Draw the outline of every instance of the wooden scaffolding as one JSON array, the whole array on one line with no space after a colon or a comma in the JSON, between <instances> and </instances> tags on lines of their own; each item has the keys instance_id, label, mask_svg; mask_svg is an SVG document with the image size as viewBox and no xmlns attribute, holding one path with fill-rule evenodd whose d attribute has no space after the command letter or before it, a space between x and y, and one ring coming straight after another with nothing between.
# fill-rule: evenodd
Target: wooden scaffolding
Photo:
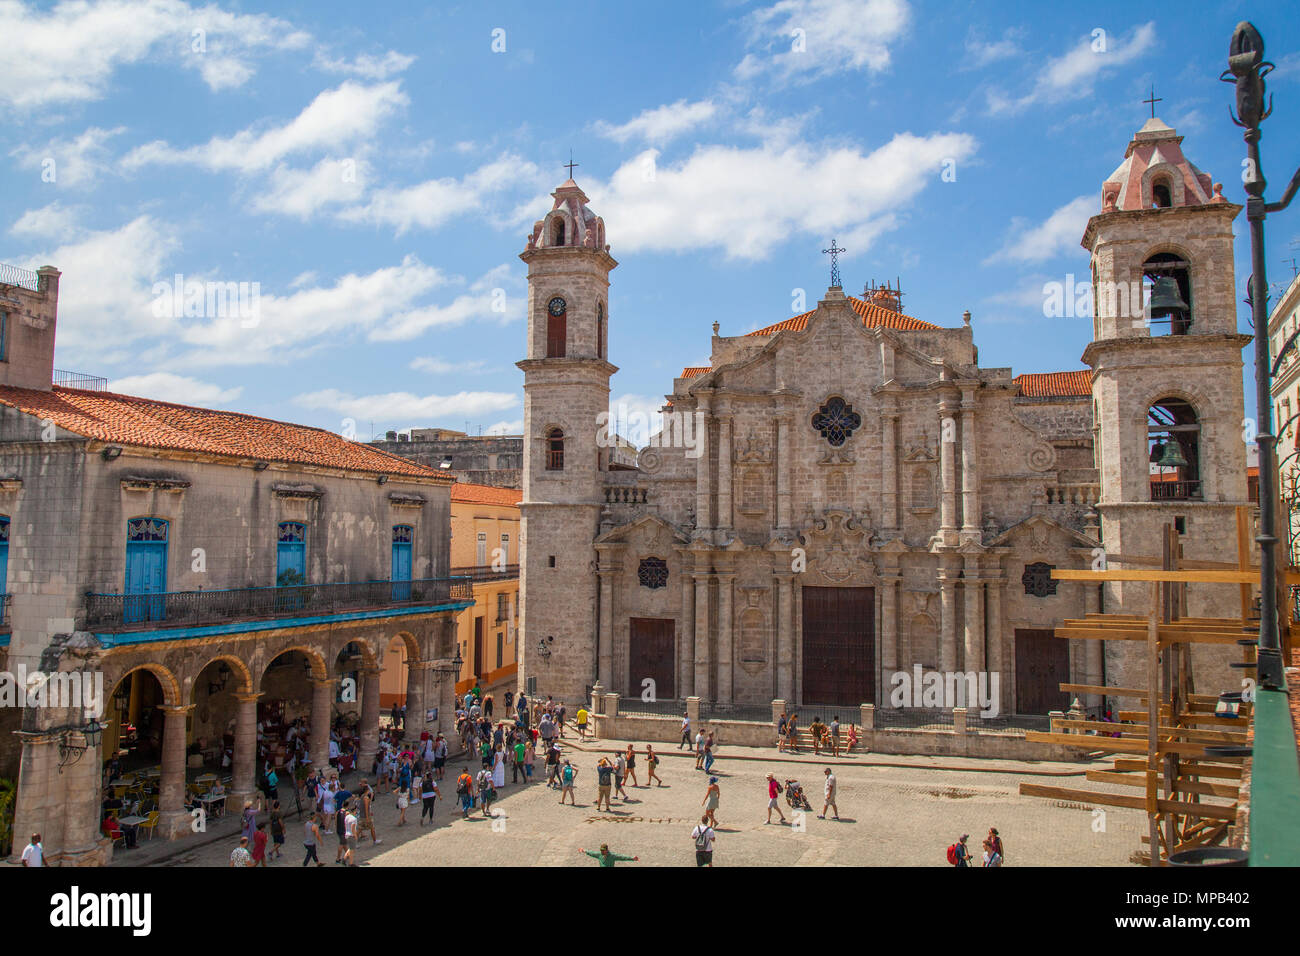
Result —
<instances>
[{"instance_id":1,"label":"wooden scaffolding","mask_svg":"<svg viewBox=\"0 0 1300 956\"><path fill-rule=\"evenodd\" d=\"M1054 570L1052 578L1095 583L1109 581L1146 582L1149 596L1147 615L1089 614L1055 628L1055 637L1066 639L1145 642L1145 687L1119 687L1061 683L1061 689L1072 695L1091 694L1120 699L1129 706L1113 715L1115 722L1088 720L1074 708L1065 718L1053 718L1050 732L1027 732L1027 740L1059 744L1109 755L1110 765L1085 771L1086 780L1135 790L1129 793L1023 783L1020 794L1147 811L1148 832L1134 858L1154 866L1165 864L1173 852L1222 844L1237 821L1244 760L1250 753L1253 681L1259 622L1252 598L1259 571L1250 564L1253 508L1242 507L1237 510L1237 564L1183 560L1179 534L1171 523L1165 530L1162 557L1109 555L1107 560L1129 566L1122 570ZM1241 659L1231 665L1242 673L1242 688L1211 694L1196 694L1189 647L1195 644L1239 646ZM1189 617L1185 613L1188 584L1238 584L1240 600L1239 616L1228 618ZM1289 568L1280 568L1278 586L1282 591L1295 575Z\"/></svg>"}]
</instances>

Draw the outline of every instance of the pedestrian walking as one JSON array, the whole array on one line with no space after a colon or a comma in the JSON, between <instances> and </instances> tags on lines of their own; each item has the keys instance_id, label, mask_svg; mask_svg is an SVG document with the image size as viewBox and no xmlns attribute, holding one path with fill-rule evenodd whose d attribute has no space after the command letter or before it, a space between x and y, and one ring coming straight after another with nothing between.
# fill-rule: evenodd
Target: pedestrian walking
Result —
<instances>
[{"instance_id":1,"label":"pedestrian walking","mask_svg":"<svg viewBox=\"0 0 1300 956\"><path fill-rule=\"evenodd\" d=\"M838 715L835 715L830 726L830 735L832 750L832 755L836 757L840 756L840 723Z\"/></svg>"},{"instance_id":2,"label":"pedestrian walking","mask_svg":"<svg viewBox=\"0 0 1300 956\"><path fill-rule=\"evenodd\" d=\"M962 834L957 842L950 846L947 851L947 859L950 864L956 867L969 867L970 863L970 851L966 844L970 834Z\"/></svg>"},{"instance_id":3,"label":"pedestrian walking","mask_svg":"<svg viewBox=\"0 0 1300 956\"><path fill-rule=\"evenodd\" d=\"M992 845L995 852L999 859L998 867L1005 861L1005 852L1002 840L996 828L990 827L987 839Z\"/></svg>"},{"instance_id":4,"label":"pedestrian walking","mask_svg":"<svg viewBox=\"0 0 1300 956\"><path fill-rule=\"evenodd\" d=\"M717 776L711 776L705 797L702 803L706 811L705 817L711 826L717 827L716 812L720 798L720 790Z\"/></svg>"},{"instance_id":5,"label":"pedestrian walking","mask_svg":"<svg viewBox=\"0 0 1300 956\"><path fill-rule=\"evenodd\" d=\"M338 799L335 814L335 831L338 841L335 863L343 863L347 850L347 822L348 814L345 801Z\"/></svg>"},{"instance_id":6,"label":"pedestrian walking","mask_svg":"<svg viewBox=\"0 0 1300 956\"><path fill-rule=\"evenodd\" d=\"M484 817L491 816L490 809L491 804L495 799L497 794L493 772L486 770L481 771L478 779L480 807Z\"/></svg>"},{"instance_id":7,"label":"pedestrian walking","mask_svg":"<svg viewBox=\"0 0 1300 956\"><path fill-rule=\"evenodd\" d=\"M527 752L527 748L521 740L516 740L512 747L514 758L512 764L511 783L517 783L522 775L523 782L527 784L526 762Z\"/></svg>"},{"instance_id":8,"label":"pedestrian walking","mask_svg":"<svg viewBox=\"0 0 1300 956\"><path fill-rule=\"evenodd\" d=\"M238 847L233 850L230 857L230 867L249 867L254 866L252 856L248 849L249 841L246 836L241 836Z\"/></svg>"},{"instance_id":9,"label":"pedestrian walking","mask_svg":"<svg viewBox=\"0 0 1300 956\"><path fill-rule=\"evenodd\" d=\"M705 745L705 736L702 728L697 734L695 740L695 747L697 756L695 770L702 770L703 768Z\"/></svg>"},{"instance_id":10,"label":"pedestrian walking","mask_svg":"<svg viewBox=\"0 0 1300 956\"><path fill-rule=\"evenodd\" d=\"M658 777L656 771L659 759L654 752L652 745L647 744L647 749L646 760L648 772L648 777L646 787L649 788L652 781L658 781L658 785L662 788L663 784L662 779Z\"/></svg>"},{"instance_id":11,"label":"pedestrian walking","mask_svg":"<svg viewBox=\"0 0 1300 956\"><path fill-rule=\"evenodd\" d=\"M625 779L631 780L631 785L635 788L639 786L638 779L636 773L636 753L633 745L629 744L626 751L625 760L626 767L625 774Z\"/></svg>"},{"instance_id":12,"label":"pedestrian walking","mask_svg":"<svg viewBox=\"0 0 1300 956\"><path fill-rule=\"evenodd\" d=\"M546 749L547 787L560 788L560 747L557 745Z\"/></svg>"},{"instance_id":13,"label":"pedestrian walking","mask_svg":"<svg viewBox=\"0 0 1300 956\"><path fill-rule=\"evenodd\" d=\"M277 859L281 857L285 838L285 832L280 801L274 800L270 812L270 832L273 843L272 851L272 858Z\"/></svg>"},{"instance_id":14,"label":"pedestrian walking","mask_svg":"<svg viewBox=\"0 0 1300 956\"><path fill-rule=\"evenodd\" d=\"M780 818L782 824L787 822L779 805L778 798L782 791L781 785L776 780L773 773L769 772L766 776L769 796L766 825L772 822L770 818L773 810L776 810Z\"/></svg>"},{"instance_id":15,"label":"pedestrian walking","mask_svg":"<svg viewBox=\"0 0 1300 956\"><path fill-rule=\"evenodd\" d=\"M714 746L714 733L710 732L705 741L705 750L703 768L704 772L710 773L715 759Z\"/></svg>"},{"instance_id":16,"label":"pedestrian walking","mask_svg":"<svg viewBox=\"0 0 1300 956\"><path fill-rule=\"evenodd\" d=\"M622 800L627 800L627 795L624 788L624 782L627 777L627 765L626 758L622 751L615 751L614 756L615 778L615 790Z\"/></svg>"},{"instance_id":17,"label":"pedestrian walking","mask_svg":"<svg viewBox=\"0 0 1300 956\"><path fill-rule=\"evenodd\" d=\"M837 783L835 775L832 772L831 768L827 767L824 771L825 776L824 791L824 804L822 813L817 818L824 819L828 808L834 809L834 819L839 821L838 812L838 808L836 804L836 795Z\"/></svg>"},{"instance_id":18,"label":"pedestrian walking","mask_svg":"<svg viewBox=\"0 0 1300 956\"><path fill-rule=\"evenodd\" d=\"M605 810L611 810L610 803L611 780L616 769L607 758L601 757L597 765L598 783L597 809L601 810L603 801Z\"/></svg>"},{"instance_id":19,"label":"pedestrian walking","mask_svg":"<svg viewBox=\"0 0 1300 956\"><path fill-rule=\"evenodd\" d=\"M29 843L24 849L21 856L22 866L27 867L43 867L43 847L40 833L33 833Z\"/></svg>"},{"instance_id":20,"label":"pedestrian walking","mask_svg":"<svg viewBox=\"0 0 1300 956\"><path fill-rule=\"evenodd\" d=\"M784 710L779 716L777 724L777 734L778 752L785 751L788 719Z\"/></svg>"},{"instance_id":21,"label":"pedestrian walking","mask_svg":"<svg viewBox=\"0 0 1300 956\"><path fill-rule=\"evenodd\" d=\"M266 848L268 840L268 836L265 822L258 822L256 826L254 837L252 854L253 866L266 867Z\"/></svg>"},{"instance_id":22,"label":"pedestrian walking","mask_svg":"<svg viewBox=\"0 0 1300 956\"><path fill-rule=\"evenodd\" d=\"M422 805L419 823L421 827L426 816L428 817L431 825L433 825L436 800L440 793L432 773L427 772L422 779L421 792L421 801Z\"/></svg>"},{"instance_id":23,"label":"pedestrian walking","mask_svg":"<svg viewBox=\"0 0 1300 956\"><path fill-rule=\"evenodd\" d=\"M474 781L470 775L468 766L464 766L462 773L457 779L457 795L460 800L463 819L468 817L474 801Z\"/></svg>"},{"instance_id":24,"label":"pedestrian walking","mask_svg":"<svg viewBox=\"0 0 1300 956\"><path fill-rule=\"evenodd\" d=\"M565 796L569 795L571 805L576 806L576 798L574 795L574 783L578 770L571 765L570 761L566 759L559 775L562 786L560 805L563 805L565 801Z\"/></svg>"},{"instance_id":25,"label":"pedestrian walking","mask_svg":"<svg viewBox=\"0 0 1300 956\"><path fill-rule=\"evenodd\" d=\"M612 853L607 844L602 844L599 851L586 851L580 848L578 852L598 860L600 867L612 867L617 862L634 862L639 861L639 856L624 856Z\"/></svg>"},{"instance_id":26,"label":"pedestrian walking","mask_svg":"<svg viewBox=\"0 0 1300 956\"><path fill-rule=\"evenodd\" d=\"M251 845L256 829L256 812L254 809L253 801L247 800L242 811L241 836Z\"/></svg>"},{"instance_id":27,"label":"pedestrian walking","mask_svg":"<svg viewBox=\"0 0 1300 956\"><path fill-rule=\"evenodd\" d=\"M525 743L524 759L525 769L525 782L531 782L535 759L535 747L530 738Z\"/></svg>"},{"instance_id":28,"label":"pedestrian walking","mask_svg":"<svg viewBox=\"0 0 1300 956\"><path fill-rule=\"evenodd\" d=\"M787 722L787 752L794 753L798 753L797 713L792 712Z\"/></svg>"},{"instance_id":29,"label":"pedestrian walking","mask_svg":"<svg viewBox=\"0 0 1300 956\"><path fill-rule=\"evenodd\" d=\"M683 747L689 749L691 745L691 722L688 713L683 715L681 730L681 738L678 749L683 749Z\"/></svg>"},{"instance_id":30,"label":"pedestrian walking","mask_svg":"<svg viewBox=\"0 0 1300 956\"><path fill-rule=\"evenodd\" d=\"M589 717L589 713L585 705L580 705L576 715L576 722L578 731L580 736L580 740L585 740Z\"/></svg>"},{"instance_id":31,"label":"pedestrian walking","mask_svg":"<svg viewBox=\"0 0 1300 956\"><path fill-rule=\"evenodd\" d=\"M306 852L302 866L306 867L310 861L315 861L318 867L324 865L317 855L317 847L321 840L321 836L318 825L318 815L312 811L304 825L304 845Z\"/></svg>"},{"instance_id":32,"label":"pedestrian walking","mask_svg":"<svg viewBox=\"0 0 1300 956\"><path fill-rule=\"evenodd\" d=\"M695 845L695 855L697 867L711 867L714 849L714 844L716 835L714 830L709 823L709 818L707 814L701 818L700 823L690 832Z\"/></svg>"},{"instance_id":33,"label":"pedestrian walking","mask_svg":"<svg viewBox=\"0 0 1300 956\"><path fill-rule=\"evenodd\" d=\"M383 842L377 835L373 815L373 808L374 792L366 781L362 780L360 784L360 808L361 812L360 829L368 831L372 838L372 845L378 845Z\"/></svg>"},{"instance_id":34,"label":"pedestrian walking","mask_svg":"<svg viewBox=\"0 0 1300 956\"><path fill-rule=\"evenodd\" d=\"M349 801L347 807L347 812L344 818L345 851L343 859L344 865L351 867L356 865L355 856L358 840L358 820L353 802Z\"/></svg>"},{"instance_id":35,"label":"pedestrian walking","mask_svg":"<svg viewBox=\"0 0 1300 956\"><path fill-rule=\"evenodd\" d=\"M406 811L410 804L411 792L410 787L398 787L396 799L396 806L399 811L399 819L397 825L401 826L406 824Z\"/></svg>"}]
</instances>

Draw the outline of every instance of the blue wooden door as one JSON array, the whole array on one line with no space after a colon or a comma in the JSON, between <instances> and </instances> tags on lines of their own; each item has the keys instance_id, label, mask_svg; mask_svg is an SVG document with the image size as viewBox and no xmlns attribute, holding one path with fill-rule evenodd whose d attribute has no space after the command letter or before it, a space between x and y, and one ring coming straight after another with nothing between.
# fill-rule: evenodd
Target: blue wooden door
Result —
<instances>
[{"instance_id":1,"label":"blue wooden door","mask_svg":"<svg viewBox=\"0 0 1300 956\"><path fill-rule=\"evenodd\" d=\"M392 600L397 601L409 601L411 596L412 546L413 530L411 526L400 525L393 528L392 569L391 578L394 583L392 589Z\"/></svg>"},{"instance_id":2,"label":"blue wooden door","mask_svg":"<svg viewBox=\"0 0 1300 956\"><path fill-rule=\"evenodd\" d=\"M283 522L278 527L276 586L300 585L305 584L305 525L295 522Z\"/></svg>"},{"instance_id":3,"label":"blue wooden door","mask_svg":"<svg viewBox=\"0 0 1300 956\"><path fill-rule=\"evenodd\" d=\"M133 623L165 619L165 605L168 521L154 518L139 518L128 520L124 608L124 623Z\"/></svg>"}]
</instances>

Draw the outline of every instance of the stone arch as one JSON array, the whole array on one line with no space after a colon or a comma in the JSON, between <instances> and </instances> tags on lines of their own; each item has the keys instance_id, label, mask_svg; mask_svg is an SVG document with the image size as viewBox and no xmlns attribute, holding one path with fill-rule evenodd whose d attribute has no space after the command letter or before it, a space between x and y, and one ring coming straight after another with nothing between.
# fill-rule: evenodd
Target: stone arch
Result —
<instances>
[{"instance_id":1,"label":"stone arch","mask_svg":"<svg viewBox=\"0 0 1300 956\"><path fill-rule=\"evenodd\" d=\"M408 659L412 659L417 660L422 659L422 654L423 650L419 639L409 632L403 630L389 636L385 643L385 650L390 646L395 639L400 639L405 646Z\"/></svg>"},{"instance_id":2,"label":"stone arch","mask_svg":"<svg viewBox=\"0 0 1300 956\"><path fill-rule=\"evenodd\" d=\"M164 665L154 662L143 662L125 668L106 682L108 696L112 696L118 685L128 676L136 671L143 670L150 672L157 680L162 690L164 706L173 707L185 706L180 683L175 675Z\"/></svg>"},{"instance_id":3,"label":"stone arch","mask_svg":"<svg viewBox=\"0 0 1300 956\"><path fill-rule=\"evenodd\" d=\"M913 616L909 623L909 649L912 665L920 664L923 670L936 670L939 660L939 632L935 619L928 613L922 612Z\"/></svg>"},{"instance_id":4,"label":"stone arch","mask_svg":"<svg viewBox=\"0 0 1300 956\"><path fill-rule=\"evenodd\" d=\"M358 636L350 638L340 644L334 656L336 660L348 645L353 644L357 645L361 651L361 669L370 669L377 666L387 648L389 642L385 640L382 648L376 648L372 643L372 639Z\"/></svg>"},{"instance_id":5,"label":"stone arch","mask_svg":"<svg viewBox=\"0 0 1300 956\"><path fill-rule=\"evenodd\" d=\"M327 679L333 672L333 658L327 663L325 656L319 649L306 644L296 643L291 643L282 647L276 648L273 653L268 652L264 663L258 676L257 687L260 687L266 671L275 660L291 652L296 651L303 654L311 665L311 678L318 680Z\"/></svg>"},{"instance_id":6,"label":"stone arch","mask_svg":"<svg viewBox=\"0 0 1300 956\"><path fill-rule=\"evenodd\" d=\"M1182 206L1185 201L1185 182L1179 170L1170 163L1158 163L1149 167L1144 171L1141 184L1141 194L1142 208L1147 209L1152 208L1154 201L1154 189L1158 182L1162 183L1167 187L1171 206Z\"/></svg>"},{"instance_id":7,"label":"stone arch","mask_svg":"<svg viewBox=\"0 0 1300 956\"><path fill-rule=\"evenodd\" d=\"M193 678L189 680L191 697L194 693L194 689L198 684L198 677L212 664L220 661L231 665L232 673L239 678L240 687L231 687L232 691L247 693L253 691L254 687L253 679L251 670L247 663L231 652L223 652L214 655L203 662L194 672Z\"/></svg>"},{"instance_id":8,"label":"stone arch","mask_svg":"<svg viewBox=\"0 0 1300 956\"><path fill-rule=\"evenodd\" d=\"M576 231L573 220L565 208L557 208L548 213L545 219L541 236L543 247L552 247L572 245L576 244Z\"/></svg>"}]
</instances>

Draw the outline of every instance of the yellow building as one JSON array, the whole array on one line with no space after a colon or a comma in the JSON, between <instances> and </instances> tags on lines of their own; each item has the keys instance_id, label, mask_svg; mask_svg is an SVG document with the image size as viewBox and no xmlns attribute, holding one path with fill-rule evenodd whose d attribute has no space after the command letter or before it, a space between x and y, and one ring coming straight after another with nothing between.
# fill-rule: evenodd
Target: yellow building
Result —
<instances>
[{"instance_id":1,"label":"yellow building","mask_svg":"<svg viewBox=\"0 0 1300 956\"><path fill-rule=\"evenodd\" d=\"M451 487L451 575L473 578L474 606L461 611L457 617L458 652L463 661L456 686L458 695L478 682L482 689L513 689L517 669L517 628L519 623L519 562L520 503L523 491L459 482ZM395 677L381 685L381 705L386 709L404 701L401 680ZM393 660L385 662L385 673L403 662L405 646L399 642L388 651ZM392 669L394 676L405 671Z\"/></svg>"}]
</instances>

